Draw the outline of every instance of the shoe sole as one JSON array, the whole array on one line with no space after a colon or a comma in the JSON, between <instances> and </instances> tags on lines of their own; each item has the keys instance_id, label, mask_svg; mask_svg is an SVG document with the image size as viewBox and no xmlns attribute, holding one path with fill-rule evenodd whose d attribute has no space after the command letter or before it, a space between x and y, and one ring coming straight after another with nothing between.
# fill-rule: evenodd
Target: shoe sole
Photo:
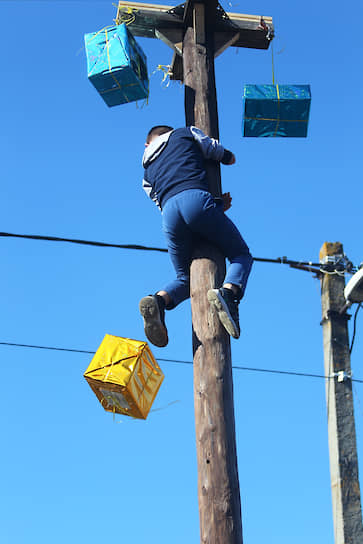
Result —
<instances>
[{"instance_id":1,"label":"shoe sole","mask_svg":"<svg viewBox=\"0 0 363 544\"><path fill-rule=\"evenodd\" d=\"M157 302L153 296L147 296L140 300L139 307L140 313L143 318L145 335L151 343L158 347L165 347L168 343L168 336L166 328L161 321L159 308Z\"/></svg>"},{"instance_id":2,"label":"shoe sole","mask_svg":"<svg viewBox=\"0 0 363 544\"><path fill-rule=\"evenodd\" d=\"M217 309L219 319L222 324L226 330L233 338L238 339L240 335L239 329L232 317L230 313L229 309L223 298L220 294L218 290L209 290L207 294L208 301Z\"/></svg>"}]
</instances>

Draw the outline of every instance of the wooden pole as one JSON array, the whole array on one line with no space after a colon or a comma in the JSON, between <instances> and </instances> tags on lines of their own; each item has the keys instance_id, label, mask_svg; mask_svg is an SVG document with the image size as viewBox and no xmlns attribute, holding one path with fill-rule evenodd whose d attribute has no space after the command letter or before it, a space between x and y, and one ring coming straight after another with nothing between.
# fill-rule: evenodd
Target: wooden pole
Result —
<instances>
[{"instance_id":1,"label":"wooden pole","mask_svg":"<svg viewBox=\"0 0 363 544\"><path fill-rule=\"evenodd\" d=\"M326 385L330 464L334 525L335 544L363 544L363 533L358 466L351 374L347 314L340 312L345 303L344 294L345 279L343 275L334 274L323 274L321 279L324 353ZM343 255L343 248L341 243L326 243L321 247L320 258L323 263L326 257L333 259Z\"/></svg>"},{"instance_id":2,"label":"wooden pole","mask_svg":"<svg viewBox=\"0 0 363 544\"><path fill-rule=\"evenodd\" d=\"M198 470L198 491L200 518L200 542L204 544L242 544L242 529L240 495L237 464L230 339L207 300L207 289L221 286L225 271L224 258L213 246L202 245L197 249L191 268L191 296L193 331L195 420ZM213 20L216 12L217 1L207 0L203 3L194 2L190 5L183 45L183 66L185 90L185 103L186 125L196 125L211 137L218 138L218 120L214 68ZM214 196L221 194L220 168L216 163L209 163L208 168L210 190Z\"/></svg>"}]
</instances>

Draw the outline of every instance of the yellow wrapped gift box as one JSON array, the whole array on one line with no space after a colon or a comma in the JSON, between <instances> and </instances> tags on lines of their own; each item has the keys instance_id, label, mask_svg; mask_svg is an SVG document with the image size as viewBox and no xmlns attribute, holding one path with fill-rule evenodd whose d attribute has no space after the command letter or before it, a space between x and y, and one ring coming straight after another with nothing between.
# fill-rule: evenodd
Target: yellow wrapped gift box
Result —
<instances>
[{"instance_id":1,"label":"yellow wrapped gift box","mask_svg":"<svg viewBox=\"0 0 363 544\"><path fill-rule=\"evenodd\" d=\"M87 381L106 411L127 415L141 419L146 419L158 391L164 378L164 374L157 363L147 343L126 338L118 337L106 334L84 375Z\"/></svg>"}]
</instances>

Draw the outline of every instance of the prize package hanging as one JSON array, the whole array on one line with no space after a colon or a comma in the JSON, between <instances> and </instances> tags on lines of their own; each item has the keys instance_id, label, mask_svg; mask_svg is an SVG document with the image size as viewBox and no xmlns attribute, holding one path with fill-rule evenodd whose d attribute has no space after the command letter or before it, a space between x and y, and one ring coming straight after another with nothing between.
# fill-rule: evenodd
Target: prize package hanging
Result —
<instances>
[{"instance_id":1,"label":"prize package hanging","mask_svg":"<svg viewBox=\"0 0 363 544\"><path fill-rule=\"evenodd\" d=\"M310 85L244 85L243 106L244 111L243 122L243 136L248 137L306 137L307 133L311 99Z\"/></svg>"},{"instance_id":2,"label":"prize package hanging","mask_svg":"<svg viewBox=\"0 0 363 544\"><path fill-rule=\"evenodd\" d=\"M106 334L84 375L87 381L106 411L134 417L140 419L146 419L158 391L164 378L164 374L158 365L149 348L147 343L126 338L118 337Z\"/></svg>"},{"instance_id":3,"label":"prize package hanging","mask_svg":"<svg viewBox=\"0 0 363 544\"><path fill-rule=\"evenodd\" d=\"M142 49L131 34L126 25L122 24L117 26L105 28L97 32L84 35L87 60L87 73L89 79L109 107L148 98L149 86L146 57Z\"/></svg>"}]
</instances>

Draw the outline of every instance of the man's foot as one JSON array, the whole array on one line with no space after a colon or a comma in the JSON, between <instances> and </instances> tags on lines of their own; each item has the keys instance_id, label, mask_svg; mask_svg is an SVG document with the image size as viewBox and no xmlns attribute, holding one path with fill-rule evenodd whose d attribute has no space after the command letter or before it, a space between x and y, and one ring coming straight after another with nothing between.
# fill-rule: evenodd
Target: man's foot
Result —
<instances>
[{"instance_id":1,"label":"man's foot","mask_svg":"<svg viewBox=\"0 0 363 544\"><path fill-rule=\"evenodd\" d=\"M207 294L208 300L217 310L219 319L226 330L232 337L238 339L240 335L239 316L238 309L239 301L231 289L223 288L217 289L210 289Z\"/></svg>"},{"instance_id":2,"label":"man's foot","mask_svg":"<svg viewBox=\"0 0 363 544\"><path fill-rule=\"evenodd\" d=\"M168 344L168 334L166 329L164 315L165 317L165 303L163 297L156 295L150 295L141 299L139 305L139 309L144 321L144 326L145 334L149 341L156 346L163 347Z\"/></svg>"}]
</instances>

